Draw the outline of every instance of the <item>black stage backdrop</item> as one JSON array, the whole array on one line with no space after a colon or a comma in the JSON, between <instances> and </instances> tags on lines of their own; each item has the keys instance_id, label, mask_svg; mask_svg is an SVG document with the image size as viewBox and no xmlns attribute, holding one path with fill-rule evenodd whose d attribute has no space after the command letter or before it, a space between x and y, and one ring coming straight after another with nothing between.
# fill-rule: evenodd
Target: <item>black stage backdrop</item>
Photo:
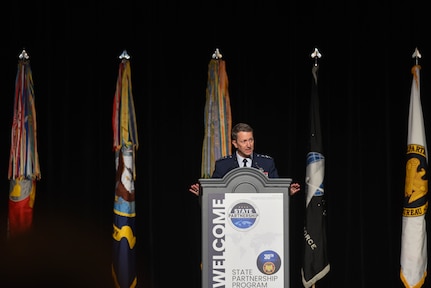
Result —
<instances>
[{"instance_id":1,"label":"black stage backdrop","mask_svg":"<svg viewBox=\"0 0 431 288\"><path fill-rule=\"evenodd\" d=\"M138 286L160 288L177 286L200 287L200 208L197 200L187 189L200 178L201 153L204 130L204 110L208 63L214 50L219 47L227 66L233 122L248 122L255 128L256 152L274 156L281 177L292 178L304 187L308 116L313 61L310 56L316 46L323 56L319 61L319 86L324 152L326 157L325 190L328 206L328 243L331 271L316 287L401 287L399 275L402 200L404 188L408 109L414 61L411 57L416 47L421 51L421 94L428 139L431 134L431 54L428 10L420 6L390 1L384 3L357 1L338 4L321 1L293 1L284 3L273 1L194 1L155 1L104 1L53 1L11 2L1 13L2 62L0 128L2 153L0 153L1 213L2 257L1 278L6 287L14 287L60 283L62 287L112 287L110 271L115 170L112 137L111 115L120 55L125 48L131 56L132 84L136 110L140 145L137 153L136 206L137 216ZM33 233L11 243L6 242L7 205L9 186L7 176L15 80L18 58L23 48L30 56L35 87L39 153L42 177L37 186ZM291 287L303 287L300 274L303 246L304 196L303 192L291 198Z\"/></svg>"}]
</instances>

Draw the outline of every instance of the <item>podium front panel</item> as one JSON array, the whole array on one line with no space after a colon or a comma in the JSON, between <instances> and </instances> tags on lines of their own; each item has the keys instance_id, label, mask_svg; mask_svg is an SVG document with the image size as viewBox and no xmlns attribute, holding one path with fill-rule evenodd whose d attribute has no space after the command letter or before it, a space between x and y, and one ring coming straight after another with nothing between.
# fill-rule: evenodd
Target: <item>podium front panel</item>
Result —
<instances>
[{"instance_id":1,"label":"podium front panel","mask_svg":"<svg viewBox=\"0 0 431 288\"><path fill-rule=\"evenodd\" d=\"M202 191L202 288L221 287L231 288L254 287L281 288L289 287L289 215L288 211L290 179L279 178L271 179L255 168L240 168L233 170L221 179L200 179Z\"/></svg>"}]
</instances>

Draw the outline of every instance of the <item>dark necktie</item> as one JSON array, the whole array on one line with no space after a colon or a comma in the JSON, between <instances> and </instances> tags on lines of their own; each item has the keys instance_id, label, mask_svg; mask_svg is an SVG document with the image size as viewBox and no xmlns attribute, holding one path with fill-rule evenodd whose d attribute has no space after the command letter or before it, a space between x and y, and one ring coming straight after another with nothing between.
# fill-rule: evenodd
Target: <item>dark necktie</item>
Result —
<instances>
[{"instance_id":1,"label":"dark necktie","mask_svg":"<svg viewBox=\"0 0 431 288\"><path fill-rule=\"evenodd\" d=\"M247 167L247 159L245 158L244 157L243 162L244 163L243 167Z\"/></svg>"}]
</instances>

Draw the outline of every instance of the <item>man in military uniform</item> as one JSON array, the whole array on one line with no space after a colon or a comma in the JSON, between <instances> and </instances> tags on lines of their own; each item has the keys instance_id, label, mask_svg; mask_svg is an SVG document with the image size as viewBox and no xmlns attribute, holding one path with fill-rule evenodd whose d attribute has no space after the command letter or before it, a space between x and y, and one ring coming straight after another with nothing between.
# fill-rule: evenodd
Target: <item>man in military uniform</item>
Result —
<instances>
[{"instance_id":1,"label":"man in military uniform","mask_svg":"<svg viewBox=\"0 0 431 288\"><path fill-rule=\"evenodd\" d=\"M254 152L254 143L253 128L249 125L245 123L237 123L232 129L231 138L232 136L232 143L236 149L235 153L217 160L215 164L215 169L211 178L222 178L230 171L236 168L243 167L253 167L258 169L270 178L278 178L279 176L273 158L267 155L258 154ZM199 182L191 185L189 191L197 195L200 193L200 187ZM290 185L290 195L294 194L300 190L300 186L297 182Z\"/></svg>"}]
</instances>

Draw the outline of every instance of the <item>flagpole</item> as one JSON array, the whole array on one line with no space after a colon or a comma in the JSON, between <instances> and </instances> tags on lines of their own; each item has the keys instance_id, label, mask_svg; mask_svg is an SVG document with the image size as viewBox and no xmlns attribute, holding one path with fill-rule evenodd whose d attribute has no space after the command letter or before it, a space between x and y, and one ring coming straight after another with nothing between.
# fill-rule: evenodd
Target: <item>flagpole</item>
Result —
<instances>
[{"instance_id":1,"label":"flagpole","mask_svg":"<svg viewBox=\"0 0 431 288\"><path fill-rule=\"evenodd\" d=\"M317 67L318 65L318 59L321 58L322 55L321 54L317 48L316 47L314 51L311 55L312 58L314 58L314 66ZM315 282L311 287L311 288L315 288Z\"/></svg>"},{"instance_id":2,"label":"flagpole","mask_svg":"<svg viewBox=\"0 0 431 288\"><path fill-rule=\"evenodd\" d=\"M217 59L215 60L220 59L222 58L222 54L220 52L218 48L216 48L216 49L212 56L212 59Z\"/></svg>"},{"instance_id":3,"label":"flagpole","mask_svg":"<svg viewBox=\"0 0 431 288\"><path fill-rule=\"evenodd\" d=\"M314 66L318 66L318 59L322 57L322 56L318 49L316 47L314 51L311 55L312 59L313 57L315 61Z\"/></svg>"},{"instance_id":4,"label":"flagpole","mask_svg":"<svg viewBox=\"0 0 431 288\"><path fill-rule=\"evenodd\" d=\"M312 58L314 58L314 66L318 67L318 59L321 58L322 55L321 54L317 48L316 47L314 51L311 55ZM315 288L315 284L314 283L311 287L311 288Z\"/></svg>"},{"instance_id":5,"label":"flagpole","mask_svg":"<svg viewBox=\"0 0 431 288\"><path fill-rule=\"evenodd\" d=\"M311 55L312 58L314 58L314 66L317 67L318 65L318 61L322 56L318 49L319 48L315 48L313 53ZM315 282L314 284L312 284L311 288L315 288L316 286Z\"/></svg>"},{"instance_id":6,"label":"flagpole","mask_svg":"<svg viewBox=\"0 0 431 288\"><path fill-rule=\"evenodd\" d=\"M418 59L421 58L421 55L417 47L416 46L414 53L412 54L412 58L415 58L415 65L418 65Z\"/></svg>"}]
</instances>

